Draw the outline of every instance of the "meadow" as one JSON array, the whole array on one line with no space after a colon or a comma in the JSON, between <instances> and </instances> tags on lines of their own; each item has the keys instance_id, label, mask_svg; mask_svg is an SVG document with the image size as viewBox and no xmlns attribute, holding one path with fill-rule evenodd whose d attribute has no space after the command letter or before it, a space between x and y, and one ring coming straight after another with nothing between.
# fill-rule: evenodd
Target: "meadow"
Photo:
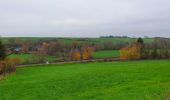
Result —
<instances>
[{"instance_id":1,"label":"meadow","mask_svg":"<svg viewBox=\"0 0 170 100\"><path fill-rule=\"evenodd\" d=\"M118 57L120 56L119 50L105 50L103 51L98 51L93 53L93 57L96 58L105 58Z\"/></svg>"},{"instance_id":2,"label":"meadow","mask_svg":"<svg viewBox=\"0 0 170 100\"><path fill-rule=\"evenodd\" d=\"M22 68L17 68L17 72L8 76L4 79L0 81L0 99L3 100L63 100L121 100L170 100L170 60L150 60L148 61L142 61L120 62L105 62L87 63L83 64L79 63L73 64L53 65L33 66Z\"/></svg>"},{"instance_id":3,"label":"meadow","mask_svg":"<svg viewBox=\"0 0 170 100\"><path fill-rule=\"evenodd\" d=\"M21 61L21 63L29 63L27 62L32 61L33 63L32 59L33 60L36 62L37 59L38 61L39 57L33 54L12 54L7 57L9 58L19 58ZM53 62L57 60L57 58L53 56L45 56L45 58L44 58L46 61Z\"/></svg>"}]
</instances>

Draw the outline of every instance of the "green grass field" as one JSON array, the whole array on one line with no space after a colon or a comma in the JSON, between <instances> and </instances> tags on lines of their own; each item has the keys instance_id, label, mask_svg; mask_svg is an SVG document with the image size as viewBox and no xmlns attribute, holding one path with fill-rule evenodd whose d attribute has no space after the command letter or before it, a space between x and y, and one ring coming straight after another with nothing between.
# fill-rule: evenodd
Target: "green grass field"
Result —
<instances>
[{"instance_id":1,"label":"green grass field","mask_svg":"<svg viewBox=\"0 0 170 100\"><path fill-rule=\"evenodd\" d=\"M11 75L0 81L0 99L3 100L166 100L170 99L170 60L154 60L152 61L144 61L122 62L116 62L98 63L76 64L53 65L35 66L24 68L18 68L15 74Z\"/></svg>"},{"instance_id":2,"label":"green grass field","mask_svg":"<svg viewBox=\"0 0 170 100\"><path fill-rule=\"evenodd\" d=\"M107 51L102 51L94 52L93 57L96 58L108 58L115 57L119 57L120 53L119 54L119 50L105 50Z\"/></svg>"},{"instance_id":3,"label":"green grass field","mask_svg":"<svg viewBox=\"0 0 170 100\"><path fill-rule=\"evenodd\" d=\"M21 59L21 62L24 63L29 60L34 60L39 59L39 57L32 54L11 54L13 55L9 55L8 58L17 58ZM48 56L44 58L47 59L45 60L52 62L56 60L57 58L56 57Z\"/></svg>"},{"instance_id":4,"label":"green grass field","mask_svg":"<svg viewBox=\"0 0 170 100\"><path fill-rule=\"evenodd\" d=\"M21 61L24 61L31 58L33 56L30 54L11 54L13 55L9 55L8 58L19 58L23 60Z\"/></svg>"}]
</instances>

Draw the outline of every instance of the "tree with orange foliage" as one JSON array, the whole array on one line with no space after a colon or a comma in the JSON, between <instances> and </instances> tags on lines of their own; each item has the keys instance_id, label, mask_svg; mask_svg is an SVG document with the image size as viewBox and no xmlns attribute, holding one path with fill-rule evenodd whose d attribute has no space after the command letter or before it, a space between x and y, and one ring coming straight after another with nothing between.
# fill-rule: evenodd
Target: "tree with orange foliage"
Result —
<instances>
[{"instance_id":1,"label":"tree with orange foliage","mask_svg":"<svg viewBox=\"0 0 170 100\"><path fill-rule=\"evenodd\" d=\"M0 61L0 74L10 73L11 72L15 71L16 67L15 66L19 64L20 64L21 60L18 58L11 58L9 59L5 59Z\"/></svg>"},{"instance_id":2,"label":"tree with orange foliage","mask_svg":"<svg viewBox=\"0 0 170 100\"><path fill-rule=\"evenodd\" d=\"M143 58L144 54L143 55L144 51L144 42L142 38L138 38L136 43L129 47L122 48L120 51L120 59L123 60L135 60Z\"/></svg>"},{"instance_id":3,"label":"tree with orange foliage","mask_svg":"<svg viewBox=\"0 0 170 100\"><path fill-rule=\"evenodd\" d=\"M72 50L71 53L71 59L74 60L81 60L81 54L79 50Z\"/></svg>"},{"instance_id":4,"label":"tree with orange foliage","mask_svg":"<svg viewBox=\"0 0 170 100\"><path fill-rule=\"evenodd\" d=\"M93 51L94 51L92 47L85 47L84 49L83 47L82 58L84 60L86 60L92 58Z\"/></svg>"},{"instance_id":5,"label":"tree with orange foliage","mask_svg":"<svg viewBox=\"0 0 170 100\"><path fill-rule=\"evenodd\" d=\"M120 50L120 59L123 60L136 60L141 58L141 46L136 44L130 47L126 47Z\"/></svg>"}]
</instances>

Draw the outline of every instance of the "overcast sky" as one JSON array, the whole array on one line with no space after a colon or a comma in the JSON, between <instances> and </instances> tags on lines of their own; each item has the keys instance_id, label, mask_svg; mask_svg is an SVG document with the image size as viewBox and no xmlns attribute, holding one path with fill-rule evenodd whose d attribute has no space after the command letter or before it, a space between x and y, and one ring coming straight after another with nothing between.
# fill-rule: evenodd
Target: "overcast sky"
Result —
<instances>
[{"instance_id":1,"label":"overcast sky","mask_svg":"<svg viewBox=\"0 0 170 100\"><path fill-rule=\"evenodd\" d=\"M170 0L0 0L0 36L29 36L31 37L36 36L40 36L40 37L44 36L53 37L51 36L60 37L95 37L103 35L116 35L139 36L159 36L170 37Z\"/></svg>"}]
</instances>

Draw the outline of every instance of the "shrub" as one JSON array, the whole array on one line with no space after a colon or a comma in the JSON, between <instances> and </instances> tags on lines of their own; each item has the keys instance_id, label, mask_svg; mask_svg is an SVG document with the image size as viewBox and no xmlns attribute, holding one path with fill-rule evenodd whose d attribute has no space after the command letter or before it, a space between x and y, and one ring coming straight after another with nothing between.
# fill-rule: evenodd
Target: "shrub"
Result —
<instances>
[{"instance_id":1,"label":"shrub","mask_svg":"<svg viewBox=\"0 0 170 100\"><path fill-rule=\"evenodd\" d=\"M0 74L4 74L12 72L14 72L16 68L14 67L19 64L20 64L21 60L18 58L10 58L12 59L7 59L0 61Z\"/></svg>"},{"instance_id":2,"label":"shrub","mask_svg":"<svg viewBox=\"0 0 170 100\"><path fill-rule=\"evenodd\" d=\"M71 56L72 60L81 60L81 55L79 51L74 51L76 52L72 52Z\"/></svg>"},{"instance_id":3,"label":"shrub","mask_svg":"<svg viewBox=\"0 0 170 100\"><path fill-rule=\"evenodd\" d=\"M87 60L92 58L93 52L93 48L91 47L85 47L87 48L83 48L82 57L83 60Z\"/></svg>"},{"instance_id":4,"label":"shrub","mask_svg":"<svg viewBox=\"0 0 170 100\"><path fill-rule=\"evenodd\" d=\"M136 60L141 58L141 53L140 49L141 51L140 46L136 45L131 46L133 47L127 47L120 50L120 59L123 60Z\"/></svg>"},{"instance_id":5,"label":"shrub","mask_svg":"<svg viewBox=\"0 0 170 100\"><path fill-rule=\"evenodd\" d=\"M4 73L5 71L5 66L6 66L4 61L0 61L0 75Z\"/></svg>"}]
</instances>

